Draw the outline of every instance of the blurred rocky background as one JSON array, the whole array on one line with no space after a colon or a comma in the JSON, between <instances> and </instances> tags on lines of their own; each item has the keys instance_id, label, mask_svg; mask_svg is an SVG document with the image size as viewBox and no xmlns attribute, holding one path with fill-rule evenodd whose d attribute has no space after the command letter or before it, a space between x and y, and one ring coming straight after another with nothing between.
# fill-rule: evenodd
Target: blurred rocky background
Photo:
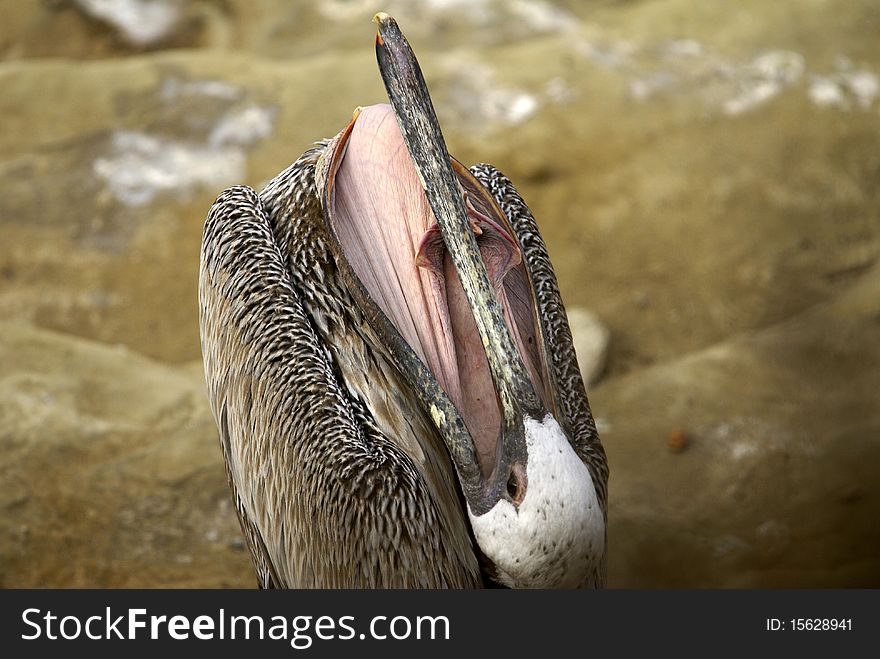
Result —
<instances>
[{"instance_id":1,"label":"blurred rocky background","mask_svg":"<svg viewBox=\"0 0 880 659\"><path fill-rule=\"evenodd\" d=\"M680 0L348 0L309 2L289 0L0 0L0 586L253 586L255 582L231 507L214 424L204 397L196 303L199 242L205 213L220 189L237 182L259 187L317 139L336 134L355 107L385 100L373 53L373 12L383 9L396 15L419 55L452 151L463 162L491 161L513 178L541 223L571 315L594 410L611 465L609 581L614 587L880 587L880 58L880 5L874 0L744 0L735 3Z\"/></svg>"}]
</instances>

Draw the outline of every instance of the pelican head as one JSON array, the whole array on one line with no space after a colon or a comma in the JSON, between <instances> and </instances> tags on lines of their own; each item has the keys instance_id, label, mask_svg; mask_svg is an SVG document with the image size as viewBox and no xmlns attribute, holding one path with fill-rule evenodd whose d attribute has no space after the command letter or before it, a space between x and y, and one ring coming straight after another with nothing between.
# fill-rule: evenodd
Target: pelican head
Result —
<instances>
[{"instance_id":1,"label":"pelican head","mask_svg":"<svg viewBox=\"0 0 880 659\"><path fill-rule=\"evenodd\" d=\"M558 385L547 366L549 347L535 301L534 282L523 262L523 248L509 219L471 172L449 156L418 62L394 20L385 14L377 14L376 54L391 104L359 108L349 126L333 139L317 163L315 179L332 242L331 248L346 282L444 441L456 472L479 553L497 582L510 587L575 587L591 584L604 556L605 520L593 479L561 418Z\"/></svg>"}]
</instances>

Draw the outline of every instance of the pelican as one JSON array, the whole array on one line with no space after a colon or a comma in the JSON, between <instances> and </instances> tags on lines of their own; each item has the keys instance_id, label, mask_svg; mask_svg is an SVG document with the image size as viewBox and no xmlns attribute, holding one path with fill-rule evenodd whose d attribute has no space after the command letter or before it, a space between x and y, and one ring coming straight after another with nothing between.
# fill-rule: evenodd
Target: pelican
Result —
<instances>
[{"instance_id":1,"label":"pelican","mask_svg":"<svg viewBox=\"0 0 880 659\"><path fill-rule=\"evenodd\" d=\"M606 569L607 466L576 360L570 330L552 267L534 218L510 181L494 167L481 164L468 169L449 156L419 65L393 17L377 13L376 54L390 104L356 109L352 121L334 138L319 142L258 192L240 185L222 192L208 213L201 250L199 296L201 337L206 381L236 509L261 587L332 588L567 588L604 586Z\"/></svg>"}]
</instances>

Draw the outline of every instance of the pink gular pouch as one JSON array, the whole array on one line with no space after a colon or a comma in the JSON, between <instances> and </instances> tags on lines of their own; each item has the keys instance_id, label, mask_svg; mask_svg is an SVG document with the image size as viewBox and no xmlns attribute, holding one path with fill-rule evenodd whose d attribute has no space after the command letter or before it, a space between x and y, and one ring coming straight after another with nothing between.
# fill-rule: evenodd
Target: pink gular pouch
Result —
<instances>
[{"instance_id":1,"label":"pink gular pouch","mask_svg":"<svg viewBox=\"0 0 880 659\"><path fill-rule=\"evenodd\" d=\"M376 105L360 109L350 125L337 138L330 167L326 201L331 227L348 264L372 299L429 370L460 413L472 437L483 474L488 476L495 464L496 445L501 429L501 413L485 353L471 310L419 178L403 140L391 105ZM519 245L507 218L486 190L462 164L452 158L452 165L489 278L518 352L522 356L534 388L546 407L551 405L544 365L543 344L537 337L533 295Z\"/></svg>"}]
</instances>

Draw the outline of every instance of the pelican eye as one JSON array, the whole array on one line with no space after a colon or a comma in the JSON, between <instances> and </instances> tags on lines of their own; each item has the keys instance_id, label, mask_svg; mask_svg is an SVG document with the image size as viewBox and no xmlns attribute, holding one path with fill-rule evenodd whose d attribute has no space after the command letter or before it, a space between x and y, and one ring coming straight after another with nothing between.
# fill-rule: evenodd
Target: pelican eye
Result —
<instances>
[{"instance_id":1,"label":"pelican eye","mask_svg":"<svg viewBox=\"0 0 880 659\"><path fill-rule=\"evenodd\" d=\"M511 469L506 485L506 491L510 499L515 505L519 505L524 499L526 491L526 480L522 468L515 464Z\"/></svg>"}]
</instances>

